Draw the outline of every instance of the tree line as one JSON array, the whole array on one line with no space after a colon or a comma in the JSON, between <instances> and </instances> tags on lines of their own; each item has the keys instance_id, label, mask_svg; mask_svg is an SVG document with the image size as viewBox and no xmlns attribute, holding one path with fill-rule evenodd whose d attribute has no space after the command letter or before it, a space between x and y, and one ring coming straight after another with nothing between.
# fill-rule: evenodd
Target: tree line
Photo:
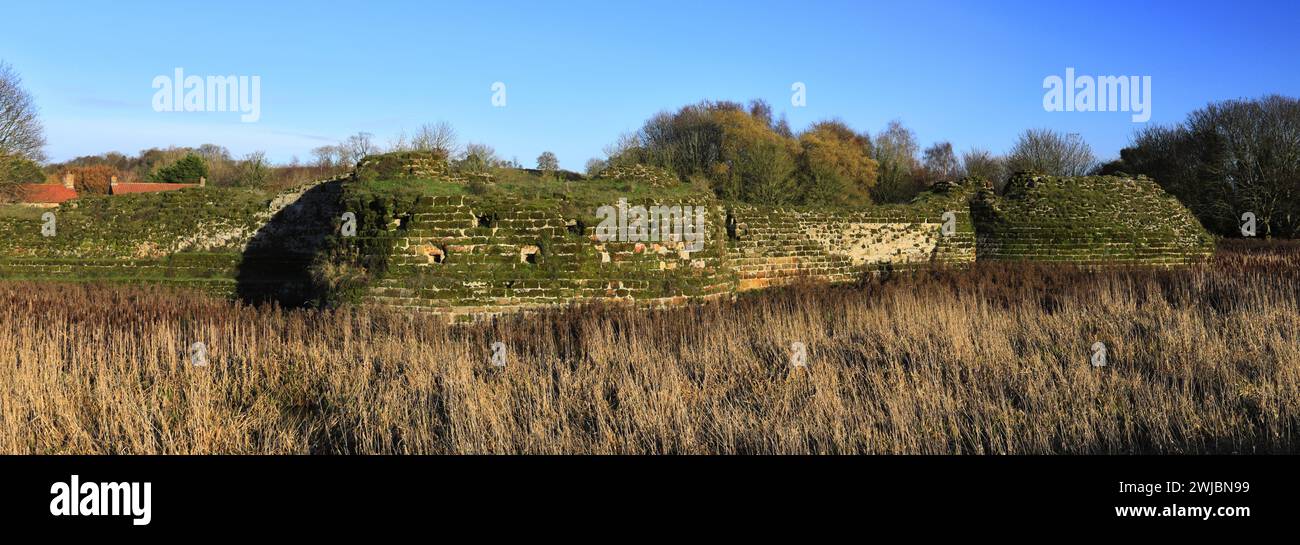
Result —
<instances>
[{"instance_id":1,"label":"tree line","mask_svg":"<svg viewBox=\"0 0 1300 545\"><path fill-rule=\"evenodd\" d=\"M939 141L922 150L914 132L895 119L875 135L855 130L839 119L820 121L796 134L784 118L774 118L770 105L760 99L747 104L727 101L705 101L655 115L638 131L623 136L606 150L607 159L588 162L589 173L610 165L643 163L666 168L686 181L710 187L720 198L766 204L853 205L906 202L938 181L974 176L1000 184L1012 171L1029 170L1062 175L1083 175L1098 164L1088 144L1076 135L1064 135L1048 130L1026 130L1005 157L976 147L958 155L949 141Z\"/></svg>"},{"instance_id":2,"label":"tree line","mask_svg":"<svg viewBox=\"0 0 1300 545\"><path fill-rule=\"evenodd\" d=\"M1210 231L1227 236L1241 236L1242 215L1249 213L1255 216L1259 236L1300 237L1300 99L1271 95L1259 99L1216 102L1190 113L1183 122L1165 126L1155 125L1139 131L1117 160L1104 165L1101 170L1106 173L1144 174L1152 178L1187 206Z\"/></svg>"}]
</instances>

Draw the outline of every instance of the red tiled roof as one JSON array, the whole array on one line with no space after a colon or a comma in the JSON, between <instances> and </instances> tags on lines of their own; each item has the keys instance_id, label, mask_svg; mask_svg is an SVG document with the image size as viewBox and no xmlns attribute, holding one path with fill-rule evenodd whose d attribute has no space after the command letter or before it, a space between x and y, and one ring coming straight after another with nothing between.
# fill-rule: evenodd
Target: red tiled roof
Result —
<instances>
[{"instance_id":1,"label":"red tiled roof","mask_svg":"<svg viewBox=\"0 0 1300 545\"><path fill-rule=\"evenodd\" d=\"M22 198L23 202L32 203L61 203L76 198L78 195L74 189L67 188L60 184L22 184Z\"/></svg>"},{"instance_id":2,"label":"red tiled roof","mask_svg":"<svg viewBox=\"0 0 1300 545\"><path fill-rule=\"evenodd\" d=\"M197 184L163 183L151 183L138 182L134 183L119 183L112 186L111 192L115 195L119 194L140 193L171 191L198 186Z\"/></svg>"}]
</instances>

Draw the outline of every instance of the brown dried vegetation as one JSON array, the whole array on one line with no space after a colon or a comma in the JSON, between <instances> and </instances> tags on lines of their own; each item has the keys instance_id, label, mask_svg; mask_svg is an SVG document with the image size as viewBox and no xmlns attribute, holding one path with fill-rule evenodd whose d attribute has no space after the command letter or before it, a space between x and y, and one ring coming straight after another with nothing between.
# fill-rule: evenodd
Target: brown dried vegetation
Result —
<instances>
[{"instance_id":1,"label":"brown dried vegetation","mask_svg":"<svg viewBox=\"0 0 1300 545\"><path fill-rule=\"evenodd\" d=\"M1295 453L1300 421L1300 250L1295 244L1234 245L1206 265L1174 270L1132 269L1089 271L1063 266L977 264L968 271L935 271L867 280L855 287L803 286L668 311L592 306L459 326L375 308L317 311L251 307L196 295L143 287L2 283L0 295L0 452L14 453ZM207 344L209 365L191 366L186 352L196 340ZM790 345L797 340L808 346L808 368L791 368ZM498 340L510 347L506 368L490 366L491 344ZM1098 340L1108 347L1108 366L1092 367L1089 348Z\"/></svg>"}]
</instances>

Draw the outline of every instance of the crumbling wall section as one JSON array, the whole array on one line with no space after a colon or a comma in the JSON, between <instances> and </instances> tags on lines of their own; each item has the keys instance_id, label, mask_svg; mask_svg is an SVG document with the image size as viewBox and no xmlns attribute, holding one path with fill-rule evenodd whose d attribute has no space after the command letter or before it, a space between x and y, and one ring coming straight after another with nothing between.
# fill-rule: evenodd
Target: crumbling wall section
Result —
<instances>
[{"instance_id":1,"label":"crumbling wall section","mask_svg":"<svg viewBox=\"0 0 1300 545\"><path fill-rule=\"evenodd\" d=\"M458 319L586 301L606 300L658 304L684 303L688 298L706 298L730 294L732 284L722 247L721 208L705 202L703 245L693 251L684 240L637 241L600 239L595 222L546 203L489 202L466 196L421 197L414 208L384 226L399 235L384 275L367 290L365 300L375 303L436 312Z\"/></svg>"}]
</instances>

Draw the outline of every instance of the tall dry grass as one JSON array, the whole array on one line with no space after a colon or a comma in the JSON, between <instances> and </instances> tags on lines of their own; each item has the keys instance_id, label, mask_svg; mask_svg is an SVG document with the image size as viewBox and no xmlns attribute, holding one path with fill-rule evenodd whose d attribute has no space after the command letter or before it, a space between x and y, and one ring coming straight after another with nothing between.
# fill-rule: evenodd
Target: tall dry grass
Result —
<instances>
[{"instance_id":1,"label":"tall dry grass","mask_svg":"<svg viewBox=\"0 0 1300 545\"><path fill-rule=\"evenodd\" d=\"M1292 247L1263 251L1229 248L1208 265L1189 269L1083 271L1067 267L981 264L969 271L938 271L873 280L851 287L804 286L670 311L586 307L459 327L375 308L324 312L247 307L205 297L145 288L4 283L0 292L0 451L13 453L1297 453L1300 405L1300 252ZM500 339L511 348L507 368L490 367L491 343ZM191 366L186 349L197 340L209 346L209 366ZM808 346L808 369L791 368L790 343ZM1099 340L1108 347L1108 367L1090 366L1090 347Z\"/></svg>"}]
</instances>

